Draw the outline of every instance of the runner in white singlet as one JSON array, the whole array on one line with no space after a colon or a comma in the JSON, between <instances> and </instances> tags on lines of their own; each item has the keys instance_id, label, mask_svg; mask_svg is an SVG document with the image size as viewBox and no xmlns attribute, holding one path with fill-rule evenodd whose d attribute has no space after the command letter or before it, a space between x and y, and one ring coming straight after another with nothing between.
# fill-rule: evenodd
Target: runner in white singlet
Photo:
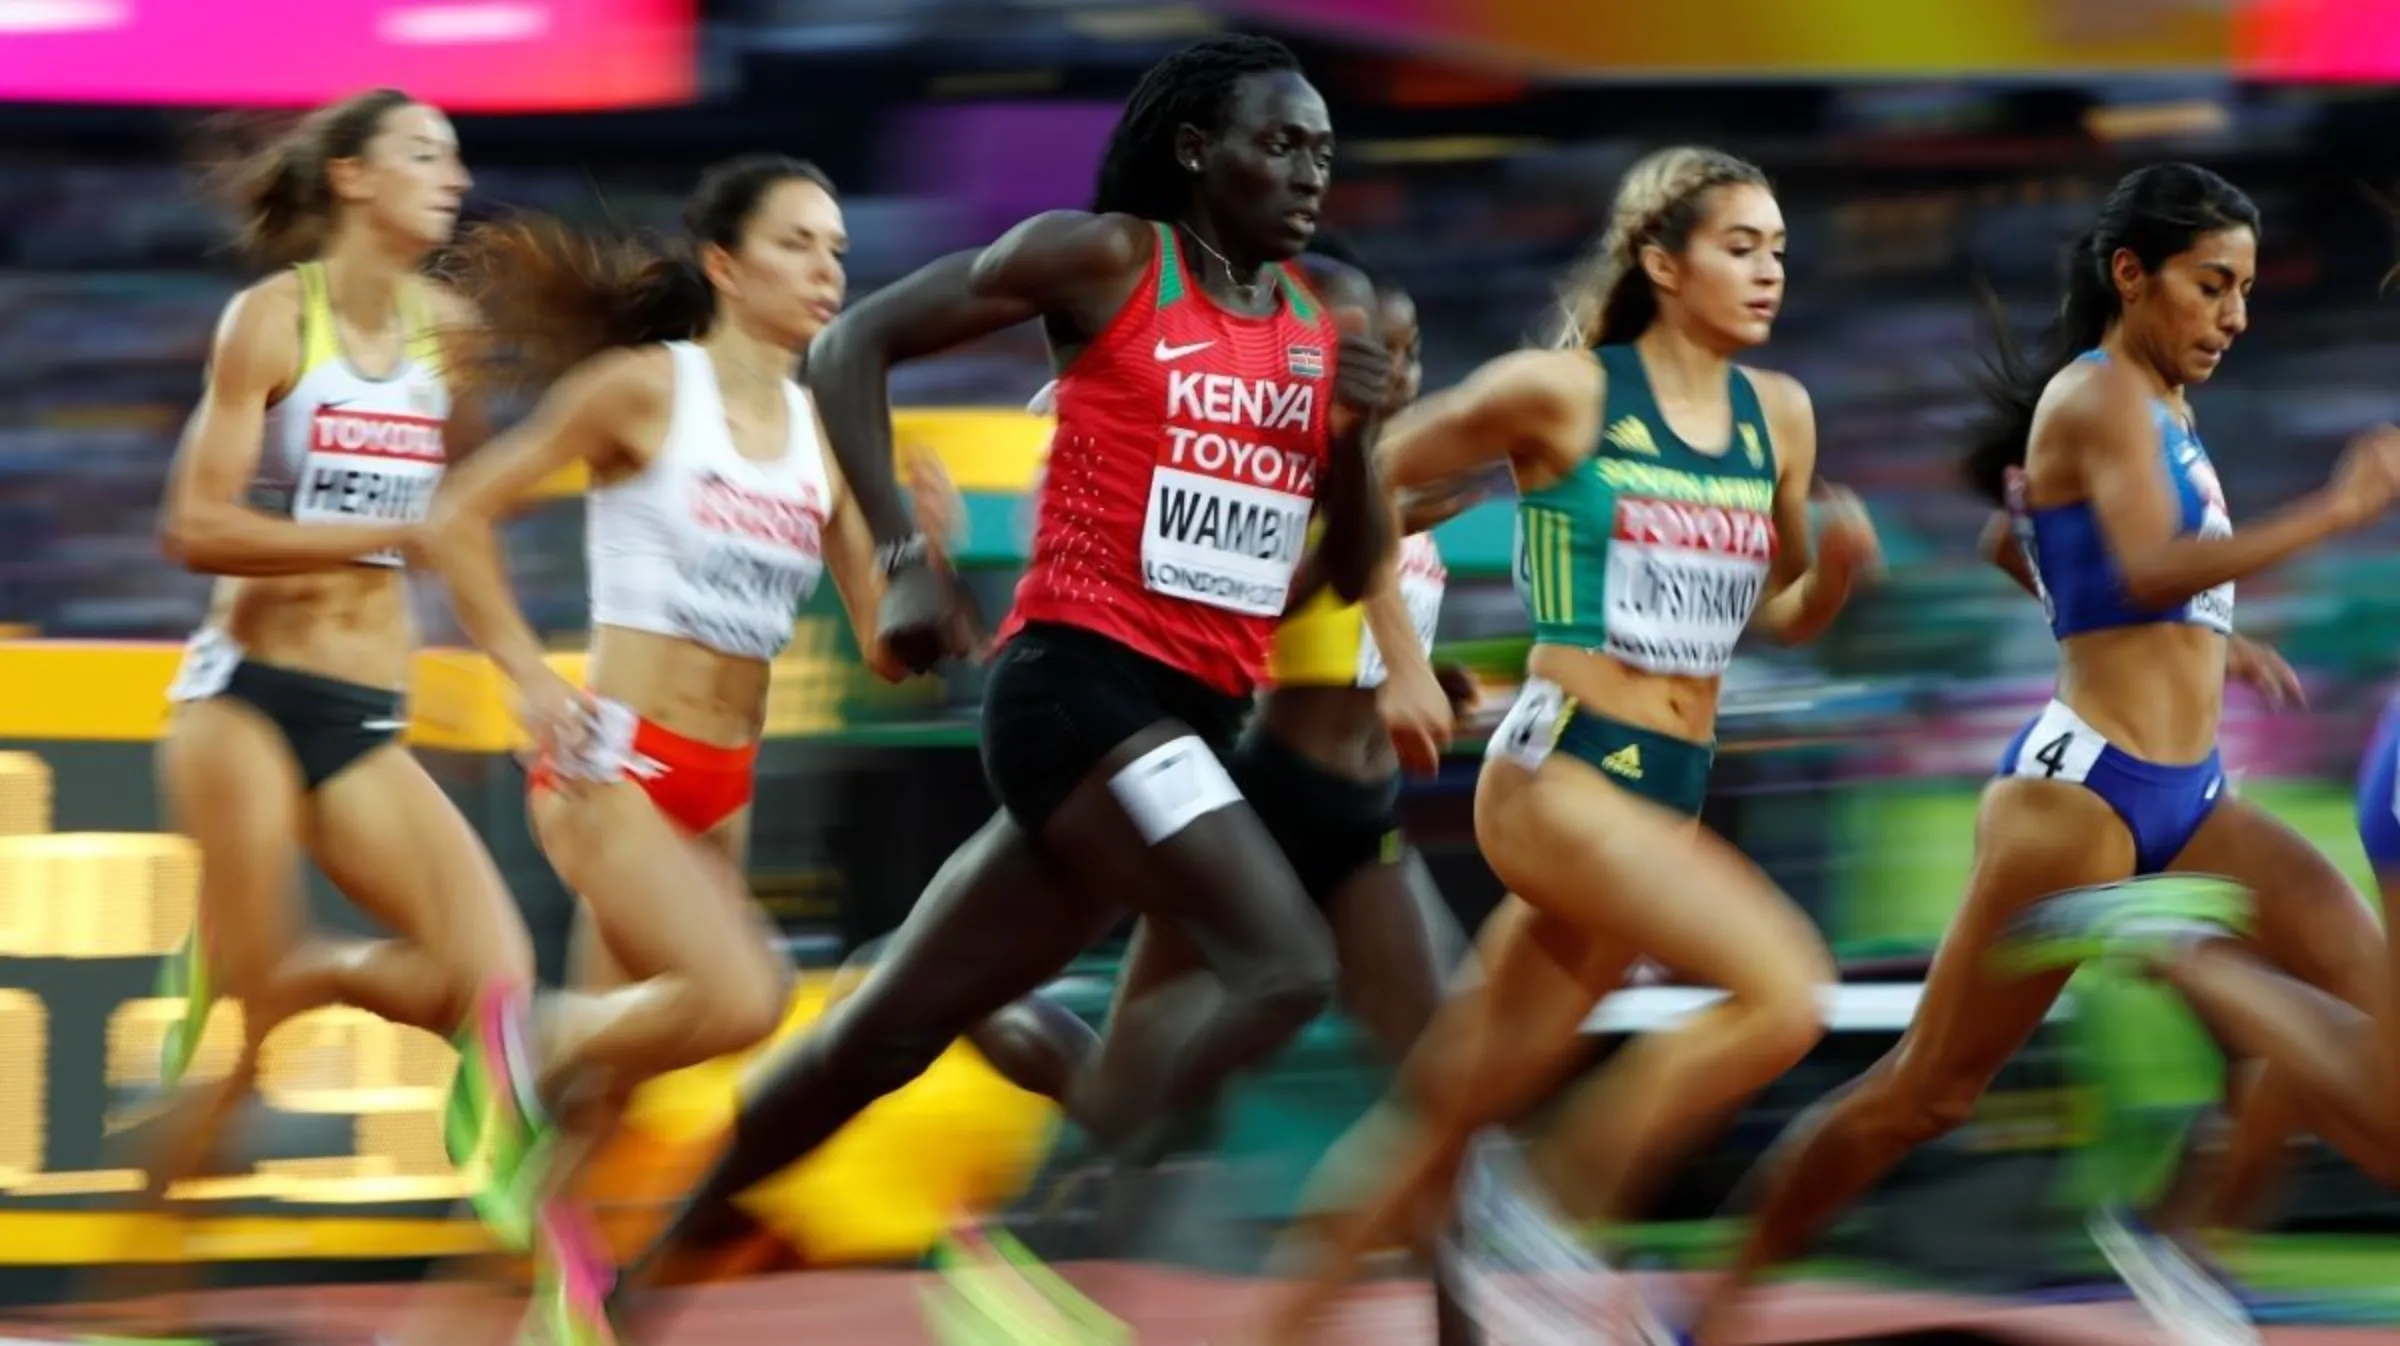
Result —
<instances>
[{"instance_id":1,"label":"runner in white singlet","mask_svg":"<svg viewBox=\"0 0 2400 1346\"><path fill-rule=\"evenodd\" d=\"M173 1087L189 1068L218 994L243 1002L243 1038L236 1066L218 1084L179 1098L152 1173L159 1184L191 1171L256 1076L260 1044L275 1027L312 1008L340 1002L440 1034L483 1024L478 998L502 1015L533 977L530 942L490 856L447 795L398 743L416 638L403 571L447 462L483 434L473 401L455 396L451 333L472 328L472 307L419 272L429 253L449 240L470 181L443 113L394 90L375 90L319 110L232 176L252 258L275 271L231 300L214 339L204 393L177 451L160 517L163 548L186 569L223 577L168 693L175 710L159 751L159 777L171 822L199 845L203 883L192 937L166 978L188 1011L166 1034L161 1077ZM297 870L303 852L392 938L338 939L311 929Z\"/></svg>"},{"instance_id":2,"label":"runner in white singlet","mask_svg":"<svg viewBox=\"0 0 2400 1346\"><path fill-rule=\"evenodd\" d=\"M580 295L568 313L625 315L596 327L580 320L499 335L530 357L529 378L554 385L528 419L451 478L433 523L439 565L467 632L513 680L537 751L528 810L545 855L581 900L609 978L632 983L606 996L562 999L526 1055L539 1064L537 1086L508 1109L516 1212L546 1234L543 1288L550 1314L581 1342L607 1339L606 1301L614 1273L541 1161L560 1115L584 1141L600 1135L643 1080L752 1047L781 1023L791 974L743 878L756 758L766 726L772 670L821 575L830 570L875 669L896 680L902 672L871 640L883 573L808 395L792 378L802 350L844 302L847 235L829 180L804 161L756 154L711 167L685 209L689 249L661 256L638 244L611 252L543 221L477 229L461 245L463 275L487 312L539 316L541 298ZM507 586L495 526L557 472L590 471L587 524L593 618L587 690L557 674ZM956 514L946 479L919 477L919 504Z\"/></svg>"}]
</instances>

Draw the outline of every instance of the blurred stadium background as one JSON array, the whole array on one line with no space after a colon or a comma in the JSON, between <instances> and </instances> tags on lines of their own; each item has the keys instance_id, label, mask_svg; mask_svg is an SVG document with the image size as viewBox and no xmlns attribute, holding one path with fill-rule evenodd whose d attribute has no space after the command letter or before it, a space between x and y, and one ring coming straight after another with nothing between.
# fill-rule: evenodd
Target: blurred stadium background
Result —
<instances>
[{"instance_id":1,"label":"blurred stadium background","mask_svg":"<svg viewBox=\"0 0 2400 1346\"><path fill-rule=\"evenodd\" d=\"M2247 187L2267 217L2253 331L2197 403L2238 519L2319 483L2348 433L2400 413L2400 323L2378 288L2396 253L2382 197L2400 188L2400 8L2364 0L1721 0L1693 7L1540 0L1275 0L1177 5L1069 0L0 0L0 767L0 1293L27 1306L62 1294L58 1266L180 1254L254 1281L345 1278L474 1250L435 1131L446 1049L352 1014L324 1013L280 1038L248 1174L195 1192L214 1232L159 1255L119 1216L131 1177L106 1157L105 1118L146 1093L165 1005L147 1000L153 965L189 924L194 862L159 826L148 767L175 645L200 617L207 585L158 559L152 527L163 474L219 304L243 280L214 252L225 223L193 201L184 145L202 109L303 106L373 83L398 84L456 114L484 213L525 205L584 220L664 227L702 163L751 148L812 156L843 186L856 296L1038 209L1081 204L1120 98L1148 62L1228 25L1285 37L1333 104L1342 144L1333 223L1423 306L1429 388L1522 339L1636 155L1685 139L1737 150L1773 172L1792 226L1790 303L1764 363L1804 377L1820 413L1824 472L1867 498L1894 569L1823 644L1739 661L1713 818L1810 908L1852 967L1838 1034L1698 1163L1639 1242L1664 1262L1707 1261L1727 1184L1778 1125L1887 1045L1963 878L1973 795L2000 745L2048 691L2052 652L2039 610L1973 557L1981 510L1953 482L1985 279L2029 329L2050 305L2056 254L2118 173L2147 159L2195 157ZM1916 1162L1828 1248L1848 1275L2015 1291L2091 1275L2073 1213L2081 1199L2156 1182L2159 1136L2218 1085L2213 1055L2179 1014L2138 989L2086 984L1968 1128ZM866 676L827 593L780 668L752 870L803 964L820 970L896 922L946 851L989 809L973 751L974 668L890 690ZM2360 874L2347 777L2400 655L2400 555L2386 526L2243 587L2244 631L2277 644L2308 677L2313 709L2274 716L2237 696L2225 746L2241 783ZM1053 1141L1047 1114L998 1085L963 1051L757 1203L796 1256L817 1263L906 1261L955 1198L1024 1191ZM970 577L988 613L1006 607L1045 426L1016 410L1048 374L1030 329L900 371L900 439L943 456L971 502ZM1312 1158L1379 1086L1342 1023L1329 1020L1234 1095L1201 1146L1241 1182L1203 1184L1210 1218L1271 1225ZM441 650L424 656L413 739L488 834L558 971L568 907L525 833L503 697L479 659ZM2243 1265L2305 1317L2381 1314L2400 1268L2400 1204L2313 1146L2278 1223ZM1506 579L1508 504L1494 502L1442 530L1454 580L1440 639L1504 705L1526 626ZM615 1181L629 1199L667 1190L723 1124L735 1062L655 1088ZM510 533L513 575L569 665L584 621L580 506L569 489ZM1475 736L1439 778L1411 786L1409 816L1462 920L1477 921L1497 895L1466 828ZM1610 1027L1639 1027L1681 1010L1671 988L1615 1003ZM1096 1014L1111 953L1102 949L1068 986ZM420 597L436 645L457 643L438 593ZM813 978L793 1008L801 1026L823 990Z\"/></svg>"}]
</instances>

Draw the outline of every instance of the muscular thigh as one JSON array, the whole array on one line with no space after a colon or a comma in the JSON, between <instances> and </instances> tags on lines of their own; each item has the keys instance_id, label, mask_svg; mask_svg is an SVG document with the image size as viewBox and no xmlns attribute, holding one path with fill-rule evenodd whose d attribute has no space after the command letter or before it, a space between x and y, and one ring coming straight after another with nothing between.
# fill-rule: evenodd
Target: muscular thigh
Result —
<instances>
[{"instance_id":1,"label":"muscular thigh","mask_svg":"<svg viewBox=\"0 0 2400 1346\"><path fill-rule=\"evenodd\" d=\"M1218 969L1256 959L1294 941L1330 951L1330 936L1309 898L1268 832L1205 741L1181 723L1166 721L1145 728L1107 754L1051 817L1041 833L1042 851L1071 884L1086 892L1115 895L1149 920L1170 924L1204 963Z\"/></svg>"},{"instance_id":2,"label":"muscular thigh","mask_svg":"<svg viewBox=\"0 0 2400 1346\"><path fill-rule=\"evenodd\" d=\"M2223 875L2241 882L2256 894L2256 941L2266 956L2296 976L2359 1007L2370 1008L2377 1002L2384 979L2381 930L2371 908L2350 882L2316 846L2272 814L2249 800L2230 796L2220 801L2172 864L2173 870Z\"/></svg>"},{"instance_id":3,"label":"muscular thigh","mask_svg":"<svg viewBox=\"0 0 2400 1346\"><path fill-rule=\"evenodd\" d=\"M1509 761L1487 765L1477 804L1478 836L1495 871L1509 890L1543 912L1707 983L1745 994L1782 987L1796 978L1830 982L1832 963L1814 926L1747 857L1691 819L1619 789L1585 763L1559 756L1531 774Z\"/></svg>"},{"instance_id":4,"label":"muscular thigh","mask_svg":"<svg viewBox=\"0 0 2400 1346\"><path fill-rule=\"evenodd\" d=\"M2019 978L1994 967L1991 955L2007 924L2039 899L2064 890L2125 879L2135 871L2134 840L2105 800L2077 785L2007 777L1987 786L1977 814L1973 865L1964 899L1935 955L1920 1005L1892 1063L1902 1081L1931 1101L1970 1102L2038 1027L2069 978L2064 972Z\"/></svg>"},{"instance_id":5,"label":"muscular thigh","mask_svg":"<svg viewBox=\"0 0 2400 1346\"><path fill-rule=\"evenodd\" d=\"M620 974L635 981L707 967L712 958L746 960L745 974L780 959L766 959L758 951L773 948L772 930L751 899L745 878L723 844L685 834L633 783L571 781L535 792L529 809L542 848L563 881L578 894L599 942Z\"/></svg>"},{"instance_id":6,"label":"muscular thigh","mask_svg":"<svg viewBox=\"0 0 2400 1346\"><path fill-rule=\"evenodd\" d=\"M300 769L273 724L252 708L231 700L210 700L181 706L157 753L159 789L171 824L201 850L203 894L198 919L205 920L223 974L240 980L262 970L249 964L271 960L306 928L306 915L298 885L299 838L305 806Z\"/></svg>"},{"instance_id":7,"label":"muscular thigh","mask_svg":"<svg viewBox=\"0 0 2400 1346\"><path fill-rule=\"evenodd\" d=\"M369 915L397 933L477 971L479 979L531 976L532 952L519 911L485 845L455 805L408 751L394 743L373 751L321 786L310 799L306 835L308 852L340 891Z\"/></svg>"}]
</instances>

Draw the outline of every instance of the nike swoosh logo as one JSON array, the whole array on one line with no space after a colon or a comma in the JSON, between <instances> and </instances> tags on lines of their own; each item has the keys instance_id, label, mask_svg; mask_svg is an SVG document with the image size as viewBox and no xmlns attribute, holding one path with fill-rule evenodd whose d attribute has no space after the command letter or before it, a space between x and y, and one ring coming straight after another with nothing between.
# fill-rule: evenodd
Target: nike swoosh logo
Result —
<instances>
[{"instance_id":1,"label":"nike swoosh logo","mask_svg":"<svg viewBox=\"0 0 2400 1346\"><path fill-rule=\"evenodd\" d=\"M1170 362L1207 349L1215 345L1213 341L1204 341L1181 346L1171 346L1162 337L1155 347L1153 353L1154 359L1159 362Z\"/></svg>"},{"instance_id":2,"label":"nike swoosh logo","mask_svg":"<svg viewBox=\"0 0 2400 1346\"><path fill-rule=\"evenodd\" d=\"M360 723L360 729L371 732L381 732L396 731L405 728L405 722L397 719L370 719Z\"/></svg>"}]
</instances>

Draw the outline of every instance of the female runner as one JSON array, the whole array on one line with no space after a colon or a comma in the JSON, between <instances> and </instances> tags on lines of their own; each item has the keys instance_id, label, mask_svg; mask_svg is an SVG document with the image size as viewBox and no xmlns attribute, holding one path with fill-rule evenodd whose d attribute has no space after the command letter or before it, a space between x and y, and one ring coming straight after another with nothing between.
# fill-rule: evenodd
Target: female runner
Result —
<instances>
[{"instance_id":1,"label":"female runner","mask_svg":"<svg viewBox=\"0 0 2400 1346\"><path fill-rule=\"evenodd\" d=\"M1360 597L1386 544L1387 512L1359 443L1386 388L1386 364L1372 340L1338 335L1326 298L1284 265L1310 241L1325 188L1332 136L1323 102L1280 43L1231 36L1197 43L1154 67L1138 87L1105 155L1094 212L1055 212L1026 221L983 252L942 260L874 296L827 330L810 352L809 379L870 524L894 493L886 383L891 363L1040 317L1060 365L1059 422L1043 487L1036 548L987 682L982 751L1002 812L955 855L843 1010L755 1076L730 1148L652 1247L655 1255L718 1220L731 1196L812 1150L870 1103L905 1084L983 1018L1038 987L1119 918L1124 902L1188 939L1207 968L1133 1004L1097 1059L1068 1086L1074 1109L1110 1147L1285 1041L1321 1009L1334 978L1331 942L1302 885L1221 763L1266 663L1313 509L1323 508L1325 565L1337 594ZM885 608L886 637L942 616L902 594ZM1365 320L1372 293L1348 272L1333 298ZM1334 399L1363 410L1340 425Z\"/></svg>"},{"instance_id":2,"label":"female runner","mask_svg":"<svg viewBox=\"0 0 2400 1346\"><path fill-rule=\"evenodd\" d=\"M2275 963L2357 1005L2381 993L2374 919L2339 872L2294 831L2227 789L2215 744L2228 674L2290 690L2289 668L2231 635L2233 583L2375 517L2390 500L2400 453L2386 443L2352 451L2327 487L2239 535L2232 532L2216 477L2193 429L2184 389L2207 379L2246 326L2259 223L2253 203L2224 179L2192 165L2166 163L2126 175L2103 203L2095 229L2070 251L2056 346L2046 364L2028 370L2007 351L1990 390L1997 411L1968 463L1973 485L2014 517L2014 563L2036 582L2061 647L2058 695L2009 746L1981 804L1970 888L1932 964L1917 1015L1899 1044L1827 1107L1806 1116L1775 1154L1756 1221L1736 1263L1699 1318L1700 1341L1723 1340L1738 1293L1761 1269L1794 1255L1820 1226L1908 1152L1965 1122L1992 1077L2040 1024L2071 972L2076 945L2062 942L2050 963L2027 941L2012 965L1991 956L2007 925L2046 895L2168 870L2230 876L2260 894L2255 943ZM2182 1276L2177 1305L2151 1292L2173 1247L2119 1225L2097 1229L2104 1249L2172 1330L2247 1333L2230 1301L2201 1303L2202 1277ZM2304 1120L2330 1138L2345 1134L2342 1118L2316 1108ZM2132 886L2145 902L2177 890Z\"/></svg>"},{"instance_id":3,"label":"female runner","mask_svg":"<svg viewBox=\"0 0 2400 1346\"><path fill-rule=\"evenodd\" d=\"M239 996L246 1013L236 1068L171 1125L163 1171L170 1181L201 1161L225 1116L255 1081L260 1044L275 1027L314 1007L339 1002L445 1035L469 1020L480 991L528 988L533 975L530 942L491 857L460 812L399 742L404 688L417 639L403 570L446 464L485 433L473 399L454 396L455 354L436 333L472 327L471 306L417 273L429 254L449 240L470 181L446 117L396 90L374 90L321 109L235 174L250 255L277 271L230 302L214 339L205 390L173 463L160 519L165 552L192 571L223 576L168 694L176 709L158 755L167 812L202 854L202 886L193 937L168 969L169 988L188 1008L166 1037L162 1075L171 1089L189 1067L218 994ZM302 852L394 938L353 941L310 932L295 864Z\"/></svg>"},{"instance_id":4,"label":"female runner","mask_svg":"<svg viewBox=\"0 0 2400 1346\"><path fill-rule=\"evenodd\" d=\"M1589 1012L1644 955L1732 994L1680 1030L1629 1044L1573 1104L1589 1207L1614 1214L1635 1208L1693 1133L1801 1059L1822 1034L1818 993L1833 981L1832 962L1813 926L1754 866L1695 822L1711 768L1719 679L1746 626L1792 642L1823 631L1876 560L1875 536L1854 499L1833 502L1810 558L1809 504L1816 445L1810 402L1795 380L1734 365L1732 357L1767 340L1783 293L1784 220L1760 170L1715 150L1680 148L1654 153L1629 171L1595 260L1572 285L1560 348L1507 355L1394 423L1381 454L1396 489L1446 480L1504 455L1520 486L1520 529L1536 633L1526 687L1492 739L1476 802L1477 838L1511 896L1479 938L1480 982L1446 1005L1404 1071L1402 1088L1429 1131L1373 1208L1333 1243L1320 1274L1277 1308L1272 1339L1297 1340L1367 1244L1441 1206L1477 1130L1516 1119L1545 1097L1575 1057Z\"/></svg>"},{"instance_id":5,"label":"female runner","mask_svg":"<svg viewBox=\"0 0 2400 1346\"><path fill-rule=\"evenodd\" d=\"M1269 674L1272 683L1226 766L1330 922L1340 970L1339 999L1395 1061L1405 1055L1438 1006L1442 977L1459 952L1454 924L1423 860L1400 838L1398 808L1402 757L1413 771L1432 770L1473 685L1443 678L1428 660L1447 575L1427 530L1472 503L1469 494L1449 492L1405 509L1401 551L1363 604L1344 604L1328 593L1308 598L1278 626ZM1005 1079L1028 1091L1063 1102L1076 1072L1100 1049L1101 1037L1073 1013L1036 992L974 1027L966 1036ZM1379 329L1394 368L1386 414L1413 402L1422 376L1416 306L1404 290L1371 279L1379 303ZM1136 931L1117 990L1118 1006L1170 984L1199 964L1188 945L1144 922ZM1389 1120L1379 1116L1329 1163L1307 1204L1339 1206L1338 1188L1388 1140ZM829 1012L882 953L879 940L854 957L828 1001ZM1443 1341L1461 1341L1453 1315L1443 1315ZM1322 235L1299 264L1314 269ZM1323 253L1356 268L1337 247ZM1046 413L1051 389L1033 407Z\"/></svg>"},{"instance_id":6,"label":"female runner","mask_svg":"<svg viewBox=\"0 0 2400 1346\"><path fill-rule=\"evenodd\" d=\"M462 267L495 335L528 359L527 375L553 386L533 414L451 479L428 528L463 626L515 684L541 757L529 781L531 818L545 854L588 911L599 943L631 984L545 1017L538 1043L538 1090L506 1110L516 1130L508 1153L533 1156L559 1105L588 1089L604 1119L645 1079L747 1048L772 1033L784 1013L790 970L758 915L741 868L773 658L789 643L800 608L827 567L855 619L874 612L881 584L861 520L795 370L804 346L842 307L847 236L830 183L812 164L759 154L709 168L684 210L688 249L598 248L545 221L479 228L462 241ZM496 522L531 499L538 482L580 464L593 474L587 504L593 614L588 692L557 675L509 591L497 543ZM597 1331L603 1285L592 1249L562 1241L553 1249L572 1274L579 1253L590 1275L560 1277L568 1320ZM543 1196L531 1161L513 1189L526 1207ZM564 1238L560 1204L542 1205L547 1233ZM872 667L897 669L869 646Z\"/></svg>"}]
</instances>

